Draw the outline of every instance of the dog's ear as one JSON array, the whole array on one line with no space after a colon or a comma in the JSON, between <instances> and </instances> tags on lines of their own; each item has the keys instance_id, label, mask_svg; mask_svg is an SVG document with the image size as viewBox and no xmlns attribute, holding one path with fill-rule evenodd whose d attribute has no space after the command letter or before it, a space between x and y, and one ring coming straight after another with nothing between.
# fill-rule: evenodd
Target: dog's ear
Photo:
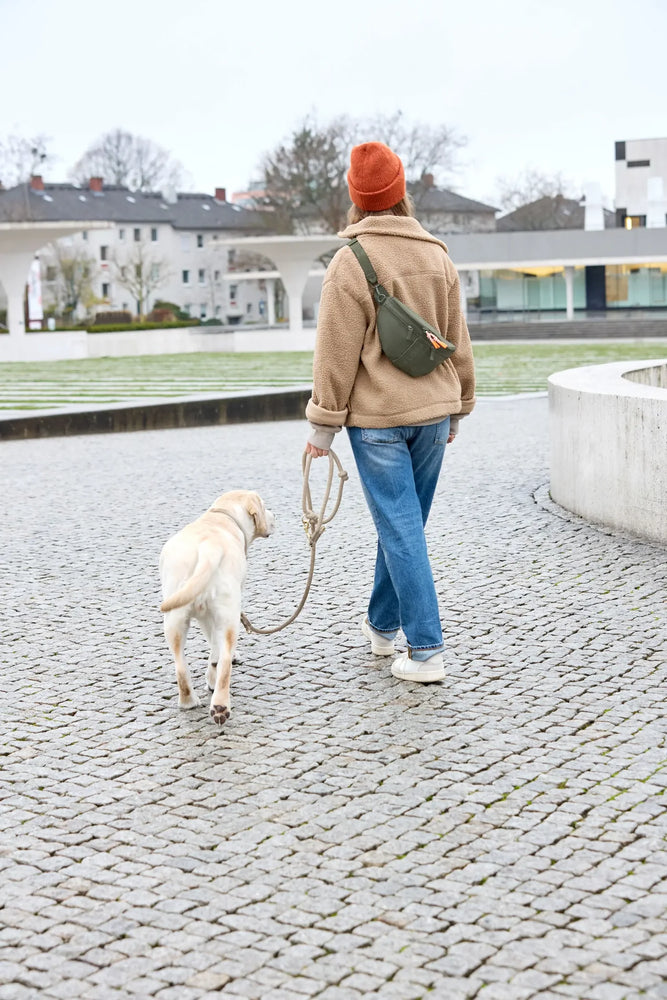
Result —
<instances>
[{"instance_id":1,"label":"dog's ear","mask_svg":"<svg viewBox=\"0 0 667 1000\"><path fill-rule=\"evenodd\" d=\"M255 524L256 535L260 537L268 537L269 533L267 520L263 502L258 494L251 494L248 503L248 512L253 519Z\"/></svg>"}]
</instances>

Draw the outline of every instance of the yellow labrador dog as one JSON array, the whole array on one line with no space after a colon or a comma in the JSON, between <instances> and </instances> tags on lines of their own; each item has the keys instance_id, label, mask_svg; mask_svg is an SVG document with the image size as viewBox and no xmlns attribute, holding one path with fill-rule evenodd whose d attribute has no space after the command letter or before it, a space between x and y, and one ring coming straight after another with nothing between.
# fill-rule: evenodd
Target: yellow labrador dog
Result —
<instances>
[{"instance_id":1,"label":"yellow labrador dog","mask_svg":"<svg viewBox=\"0 0 667 1000\"><path fill-rule=\"evenodd\" d=\"M257 537L268 537L274 529L276 519L257 493L239 490L222 494L203 515L170 538L163 547L160 560L163 599L160 609L165 614L164 633L174 658L179 692L179 707L185 709L197 706L199 701L193 690L190 673L184 657L185 640L192 617L198 620L211 647L206 681L212 693L210 713L216 725L223 725L230 715L230 685L232 661L240 623L242 589L246 578L248 545Z\"/></svg>"}]
</instances>

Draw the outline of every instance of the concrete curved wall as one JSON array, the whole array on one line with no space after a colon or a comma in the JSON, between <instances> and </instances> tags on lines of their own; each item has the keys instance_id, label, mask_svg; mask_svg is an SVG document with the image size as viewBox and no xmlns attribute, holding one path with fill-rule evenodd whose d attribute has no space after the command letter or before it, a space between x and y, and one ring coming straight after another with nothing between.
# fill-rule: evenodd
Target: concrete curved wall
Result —
<instances>
[{"instance_id":1,"label":"concrete curved wall","mask_svg":"<svg viewBox=\"0 0 667 1000\"><path fill-rule=\"evenodd\" d=\"M632 533L650 541L667 544L667 359L632 362L623 362L572 369L554 374L549 379L551 497L558 504L589 521Z\"/></svg>"}]
</instances>

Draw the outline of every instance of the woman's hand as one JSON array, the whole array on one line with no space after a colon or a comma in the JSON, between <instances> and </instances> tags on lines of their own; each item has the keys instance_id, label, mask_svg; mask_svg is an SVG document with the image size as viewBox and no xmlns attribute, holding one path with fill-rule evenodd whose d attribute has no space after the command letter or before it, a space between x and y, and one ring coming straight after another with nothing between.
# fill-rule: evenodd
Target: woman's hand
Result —
<instances>
[{"instance_id":1,"label":"woman's hand","mask_svg":"<svg viewBox=\"0 0 667 1000\"><path fill-rule=\"evenodd\" d=\"M306 454L310 455L314 458L320 457L324 457L328 456L328 450L317 448L309 442L307 442L305 450Z\"/></svg>"},{"instance_id":2,"label":"woman's hand","mask_svg":"<svg viewBox=\"0 0 667 1000\"><path fill-rule=\"evenodd\" d=\"M450 444L455 440L456 434L450 432L450 433L447 439L447 444Z\"/></svg>"}]
</instances>

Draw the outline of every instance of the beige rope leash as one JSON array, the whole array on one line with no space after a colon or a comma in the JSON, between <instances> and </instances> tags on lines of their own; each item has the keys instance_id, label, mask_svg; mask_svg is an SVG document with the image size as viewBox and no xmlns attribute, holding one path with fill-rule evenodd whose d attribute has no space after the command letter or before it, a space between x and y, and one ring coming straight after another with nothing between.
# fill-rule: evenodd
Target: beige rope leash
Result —
<instances>
[{"instance_id":1,"label":"beige rope leash","mask_svg":"<svg viewBox=\"0 0 667 1000\"><path fill-rule=\"evenodd\" d=\"M309 483L309 475L312 456L304 452L302 459L303 485L302 496L302 521L311 551L309 574L303 596L294 613L284 622L273 628L256 628L249 620L245 613L241 613L241 619L246 631L264 635L272 634L285 628L295 620L305 605L313 579L317 544L328 523L333 520L341 504L344 484L348 476L335 452L330 449L328 453L329 461L328 477L323 501L318 514L312 508L312 501ZM339 476L338 493L332 512L326 517L326 510L331 494L335 467Z\"/></svg>"}]
</instances>

